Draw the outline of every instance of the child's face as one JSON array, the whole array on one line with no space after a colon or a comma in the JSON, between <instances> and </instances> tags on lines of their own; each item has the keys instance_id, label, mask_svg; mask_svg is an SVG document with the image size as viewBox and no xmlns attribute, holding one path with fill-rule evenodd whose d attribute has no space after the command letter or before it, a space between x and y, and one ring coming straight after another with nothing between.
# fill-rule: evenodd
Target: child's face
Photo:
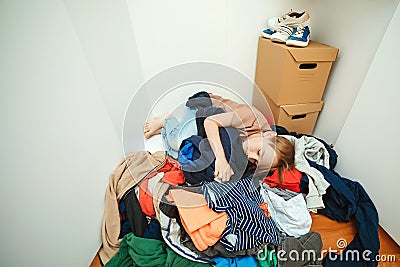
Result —
<instances>
[{"instance_id":1,"label":"child's face","mask_svg":"<svg viewBox=\"0 0 400 267\"><path fill-rule=\"evenodd\" d=\"M249 160L250 160L256 163L259 162L261 155L261 151L262 147L263 139L261 135L252 135L254 136L250 136L247 141L248 142L246 151L245 152L248 156Z\"/></svg>"},{"instance_id":2,"label":"child's face","mask_svg":"<svg viewBox=\"0 0 400 267\"><path fill-rule=\"evenodd\" d=\"M278 158L275 152L275 143L274 134L265 134L263 135L256 135L249 137L247 150L246 153L250 161L257 163L260 172L268 171L272 167L276 167L278 162Z\"/></svg>"}]
</instances>

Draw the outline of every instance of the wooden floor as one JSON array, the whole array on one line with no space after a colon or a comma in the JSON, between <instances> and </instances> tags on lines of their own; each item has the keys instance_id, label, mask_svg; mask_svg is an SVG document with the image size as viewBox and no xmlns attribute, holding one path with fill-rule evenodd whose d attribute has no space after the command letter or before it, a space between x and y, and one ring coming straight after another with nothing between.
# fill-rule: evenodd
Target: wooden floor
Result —
<instances>
[{"instance_id":1,"label":"wooden floor","mask_svg":"<svg viewBox=\"0 0 400 267\"><path fill-rule=\"evenodd\" d=\"M327 250L331 249L340 251L344 249L343 245L352 241L354 236L357 231L354 222L346 223L340 223L329 219L325 216L312 213L312 217L313 221L311 230L320 233L323 241L323 250ZM396 244L390 236L379 226L379 233L381 249L380 250L380 256L382 259L394 256L396 261L380 261L378 265L380 267L389 267L400 266L400 246ZM89 267L101 267L101 263L97 254Z\"/></svg>"},{"instance_id":2,"label":"wooden floor","mask_svg":"<svg viewBox=\"0 0 400 267\"><path fill-rule=\"evenodd\" d=\"M100 262L100 260L98 254L96 254L96 255L89 267L100 267L102 266Z\"/></svg>"},{"instance_id":3,"label":"wooden floor","mask_svg":"<svg viewBox=\"0 0 400 267\"><path fill-rule=\"evenodd\" d=\"M336 221L330 219L323 215L319 214L312 213L312 224L311 231L314 231L320 233L322 239L323 245L323 250L328 250L330 249L341 251L345 248L344 244L348 244L352 241L354 236L357 232L357 230L354 222L344 223L340 223ZM394 255L395 261L390 262L388 261L380 261L378 265L380 267L389 267L400 266L400 246L379 226L380 250L380 256L382 260L389 257L389 256Z\"/></svg>"}]
</instances>

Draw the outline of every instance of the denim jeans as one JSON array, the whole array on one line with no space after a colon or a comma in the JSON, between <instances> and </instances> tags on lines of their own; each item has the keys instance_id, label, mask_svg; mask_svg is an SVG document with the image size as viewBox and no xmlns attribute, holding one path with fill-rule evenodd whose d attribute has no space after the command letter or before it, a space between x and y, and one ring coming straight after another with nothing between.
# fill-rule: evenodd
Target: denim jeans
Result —
<instances>
[{"instance_id":1,"label":"denim jeans","mask_svg":"<svg viewBox=\"0 0 400 267\"><path fill-rule=\"evenodd\" d=\"M173 114L167 118L164 122L164 126L161 133L163 140L164 145L167 152L171 157L177 159L178 155L178 151L181 143L184 139L197 134L196 118L196 110L187 108L186 107L183 113L182 118L176 118Z\"/></svg>"}]
</instances>

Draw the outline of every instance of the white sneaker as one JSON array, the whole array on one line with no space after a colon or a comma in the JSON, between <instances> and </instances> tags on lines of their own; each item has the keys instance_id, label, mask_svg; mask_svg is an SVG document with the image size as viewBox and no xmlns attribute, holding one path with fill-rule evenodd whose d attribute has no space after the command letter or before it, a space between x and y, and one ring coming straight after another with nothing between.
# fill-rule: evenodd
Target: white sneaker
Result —
<instances>
[{"instance_id":1,"label":"white sneaker","mask_svg":"<svg viewBox=\"0 0 400 267\"><path fill-rule=\"evenodd\" d=\"M285 25L281 25L283 26L278 27L275 33L272 34L270 39L274 42L285 43L287 43L286 42L290 35L291 36L294 30L293 28Z\"/></svg>"},{"instance_id":2,"label":"white sneaker","mask_svg":"<svg viewBox=\"0 0 400 267\"><path fill-rule=\"evenodd\" d=\"M267 25L268 23L268 28L272 30L277 30L277 28L284 25L289 26L295 28L300 25L307 26L309 26L310 20L310 16L308 12L306 11L300 12L292 11L292 10L280 17L274 17L268 20Z\"/></svg>"},{"instance_id":3,"label":"white sneaker","mask_svg":"<svg viewBox=\"0 0 400 267\"><path fill-rule=\"evenodd\" d=\"M262 31L261 35L265 38L270 39L272 34L276 33L275 32L274 30L266 29Z\"/></svg>"},{"instance_id":4,"label":"white sneaker","mask_svg":"<svg viewBox=\"0 0 400 267\"><path fill-rule=\"evenodd\" d=\"M287 38L286 45L291 46L304 47L308 46L310 38L310 30L308 26L302 27L304 26L297 26L299 27L295 28L293 34Z\"/></svg>"}]
</instances>

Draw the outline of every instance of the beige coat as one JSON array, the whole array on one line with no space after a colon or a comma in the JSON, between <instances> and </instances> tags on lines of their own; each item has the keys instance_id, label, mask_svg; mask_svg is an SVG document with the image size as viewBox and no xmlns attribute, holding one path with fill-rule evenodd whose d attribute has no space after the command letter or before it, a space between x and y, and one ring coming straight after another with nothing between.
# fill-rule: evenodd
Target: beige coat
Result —
<instances>
[{"instance_id":1,"label":"beige coat","mask_svg":"<svg viewBox=\"0 0 400 267\"><path fill-rule=\"evenodd\" d=\"M152 154L145 151L140 151L129 154L126 158L121 161L110 177L109 184L106 193L105 208L102 229L102 239L103 245L99 252L99 255L104 265L117 253L122 240L119 237L121 228L120 226L119 203L127 191L136 185L137 185L149 174L163 167L166 161L166 153L163 151L159 151Z\"/></svg>"}]
</instances>

